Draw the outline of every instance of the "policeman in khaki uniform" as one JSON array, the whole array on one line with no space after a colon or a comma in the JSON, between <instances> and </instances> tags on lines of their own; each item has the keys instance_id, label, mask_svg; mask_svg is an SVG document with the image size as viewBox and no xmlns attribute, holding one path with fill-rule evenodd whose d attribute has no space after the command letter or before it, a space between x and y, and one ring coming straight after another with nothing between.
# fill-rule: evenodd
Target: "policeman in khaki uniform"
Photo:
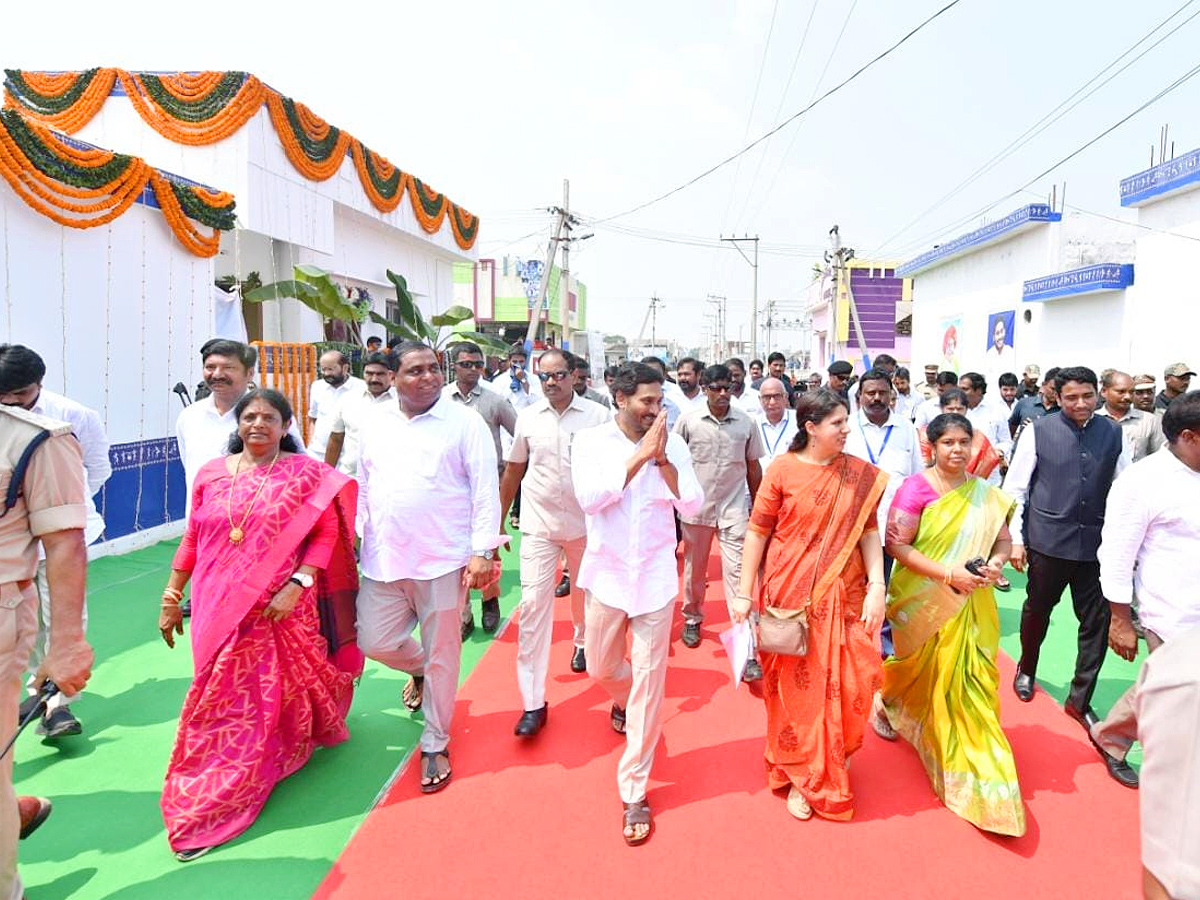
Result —
<instances>
[{"instance_id":1,"label":"policeman in khaki uniform","mask_svg":"<svg viewBox=\"0 0 1200 900\"><path fill-rule=\"evenodd\" d=\"M87 509L81 450L68 425L10 406L0 406L0 742L5 742L16 730L24 669L38 630L38 597L33 581L38 567L38 540L44 547L53 613L49 649L38 671L37 684L48 678L71 695L86 687L94 656L84 637L82 618L87 559L84 532ZM49 810L49 802L38 798L21 798L20 811L12 783L12 752L0 760L0 900L22 897L22 887L16 870L18 838L40 824Z\"/></svg>"}]
</instances>

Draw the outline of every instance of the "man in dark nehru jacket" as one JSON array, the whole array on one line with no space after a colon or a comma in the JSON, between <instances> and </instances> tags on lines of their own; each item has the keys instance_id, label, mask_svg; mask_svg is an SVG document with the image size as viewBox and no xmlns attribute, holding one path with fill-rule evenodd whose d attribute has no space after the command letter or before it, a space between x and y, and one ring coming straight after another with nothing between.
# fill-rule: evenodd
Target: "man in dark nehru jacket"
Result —
<instances>
[{"instance_id":1,"label":"man in dark nehru jacket","mask_svg":"<svg viewBox=\"0 0 1200 900\"><path fill-rule=\"evenodd\" d=\"M1014 544L1011 561L1020 572L1028 565L1027 597L1022 612L1020 637L1022 650L1013 687L1020 700L1028 702L1033 699L1040 648L1047 632L1051 613L1068 585L1079 626L1077 660L1064 711L1087 728L1097 720L1090 703L1106 651L1111 609L1101 593L1098 552L1108 493L1114 479L1130 463L1119 426L1109 418L1095 415L1098 377L1086 367L1061 368L1054 379L1061 412L1036 419L1028 427L1033 433L1018 443L1004 486L1017 502L1011 526Z\"/></svg>"}]
</instances>

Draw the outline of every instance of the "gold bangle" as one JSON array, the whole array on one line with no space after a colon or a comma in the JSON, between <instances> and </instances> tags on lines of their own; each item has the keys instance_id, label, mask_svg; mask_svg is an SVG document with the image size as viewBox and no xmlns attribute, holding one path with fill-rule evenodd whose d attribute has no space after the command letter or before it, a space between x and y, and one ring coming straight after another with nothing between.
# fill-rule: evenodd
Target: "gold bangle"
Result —
<instances>
[{"instance_id":1,"label":"gold bangle","mask_svg":"<svg viewBox=\"0 0 1200 900\"><path fill-rule=\"evenodd\" d=\"M950 585L952 580L952 569L948 566L946 566L943 581L943 585Z\"/></svg>"},{"instance_id":2,"label":"gold bangle","mask_svg":"<svg viewBox=\"0 0 1200 900\"><path fill-rule=\"evenodd\" d=\"M183 595L181 590L168 587L163 590L162 595L165 598L173 599L177 601L182 599Z\"/></svg>"}]
</instances>

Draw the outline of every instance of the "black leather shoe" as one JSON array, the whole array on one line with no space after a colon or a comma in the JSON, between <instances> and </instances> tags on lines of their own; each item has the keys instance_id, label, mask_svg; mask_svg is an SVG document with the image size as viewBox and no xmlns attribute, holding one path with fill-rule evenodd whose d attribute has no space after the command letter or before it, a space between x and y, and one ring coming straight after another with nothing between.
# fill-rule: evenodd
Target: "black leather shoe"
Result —
<instances>
[{"instance_id":1,"label":"black leather shoe","mask_svg":"<svg viewBox=\"0 0 1200 900\"><path fill-rule=\"evenodd\" d=\"M701 642L700 627L699 623L685 623L682 633L682 643L689 648L695 648L699 646Z\"/></svg>"},{"instance_id":2,"label":"black leather shoe","mask_svg":"<svg viewBox=\"0 0 1200 900\"><path fill-rule=\"evenodd\" d=\"M555 589L554 596L560 598L569 595L571 591L571 585L569 573L565 571L559 583Z\"/></svg>"},{"instance_id":3,"label":"black leather shoe","mask_svg":"<svg viewBox=\"0 0 1200 900\"><path fill-rule=\"evenodd\" d=\"M1030 702L1033 698L1035 691L1035 680L1033 676L1025 674L1018 669L1013 682L1013 689L1017 697L1024 702Z\"/></svg>"},{"instance_id":4,"label":"black leather shoe","mask_svg":"<svg viewBox=\"0 0 1200 900\"><path fill-rule=\"evenodd\" d=\"M1069 702L1064 705L1064 710L1068 716L1077 722L1088 731L1090 737L1090 731L1092 726L1098 724L1099 719L1093 709L1089 707L1082 712Z\"/></svg>"},{"instance_id":5,"label":"black leather shoe","mask_svg":"<svg viewBox=\"0 0 1200 900\"><path fill-rule=\"evenodd\" d=\"M461 629L461 640L466 641L474 631L475 625L473 614L470 617L462 622Z\"/></svg>"},{"instance_id":6,"label":"black leather shoe","mask_svg":"<svg viewBox=\"0 0 1200 900\"><path fill-rule=\"evenodd\" d=\"M577 646L574 650L570 665L571 671L575 673L582 673L586 672L586 658L584 648Z\"/></svg>"},{"instance_id":7,"label":"black leather shoe","mask_svg":"<svg viewBox=\"0 0 1200 900\"><path fill-rule=\"evenodd\" d=\"M1138 789L1140 783L1138 774L1125 760L1112 756L1099 745L1089 732L1089 739L1104 761L1108 772L1113 779L1123 786L1133 789Z\"/></svg>"},{"instance_id":8,"label":"black leather shoe","mask_svg":"<svg viewBox=\"0 0 1200 900\"><path fill-rule=\"evenodd\" d=\"M491 599L482 601L482 627L485 632L489 634L495 633L499 625L501 617L499 603L498 599Z\"/></svg>"},{"instance_id":9,"label":"black leather shoe","mask_svg":"<svg viewBox=\"0 0 1200 900\"><path fill-rule=\"evenodd\" d=\"M531 737L537 734L544 726L548 717L548 703L538 710L523 712L514 730L514 734L523 737Z\"/></svg>"}]
</instances>

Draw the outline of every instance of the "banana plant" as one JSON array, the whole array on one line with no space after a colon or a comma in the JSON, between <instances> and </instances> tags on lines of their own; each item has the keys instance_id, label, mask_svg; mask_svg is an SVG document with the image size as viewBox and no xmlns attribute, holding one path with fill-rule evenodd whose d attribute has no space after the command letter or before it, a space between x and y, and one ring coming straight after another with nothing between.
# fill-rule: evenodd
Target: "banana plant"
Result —
<instances>
[{"instance_id":1,"label":"banana plant","mask_svg":"<svg viewBox=\"0 0 1200 900\"><path fill-rule=\"evenodd\" d=\"M372 311L367 314L370 319L404 338L428 344L439 353L453 342L470 341L480 346L482 350L503 355L510 349L509 345L495 338L476 331L454 330L456 326L474 317L473 311L465 306L452 305L443 312L426 319L409 290L405 277L388 269L387 276L397 290L397 321L389 320Z\"/></svg>"},{"instance_id":2,"label":"banana plant","mask_svg":"<svg viewBox=\"0 0 1200 900\"><path fill-rule=\"evenodd\" d=\"M357 343L361 344L360 323L365 320L367 309L365 305L352 303L346 298L343 289L335 283L329 273L315 266L307 265L295 265L293 271L293 279L275 282L246 292L242 298L248 302L263 302L274 299L289 298L296 299L319 314L324 319L343 321L349 326Z\"/></svg>"}]
</instances>

